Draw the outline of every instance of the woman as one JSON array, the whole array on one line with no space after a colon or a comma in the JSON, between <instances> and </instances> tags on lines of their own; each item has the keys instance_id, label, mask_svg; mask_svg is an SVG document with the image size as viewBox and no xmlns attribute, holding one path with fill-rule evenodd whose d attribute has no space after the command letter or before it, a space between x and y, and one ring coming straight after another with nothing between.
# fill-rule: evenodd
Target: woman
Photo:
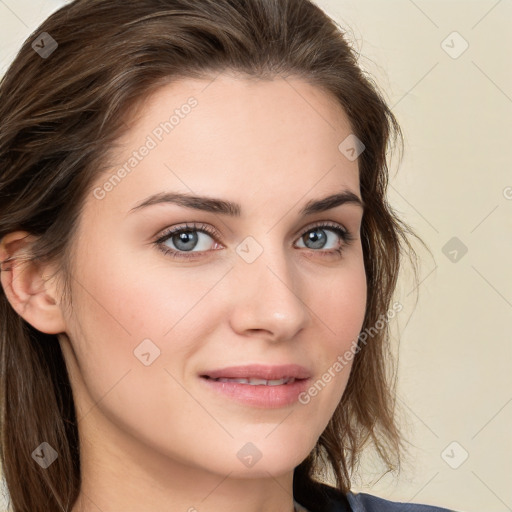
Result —
<instances>
[{"instance_id":1,"label":"woman","mask_svg":"<svg viewBox=\"0 0 512 512\"><path fill-rule=\"evenodd\" d=\"M386 150L392 138L400 138L399 126L372 82L361 70L339 27L309 0L75 0L49 17L25 43L0 85L0 210L2 413L2 464L14 511L293 511L446 511L427 505L400 504L349 489L363 447L371 441L389 470L397 469L403 442L395 423L387 323L402 307L392 299L404 247L414 254L406 236L410 232L386 203ZM321 483L324 470L332 471L337 487Z\"/></svg>"}]
</instances>

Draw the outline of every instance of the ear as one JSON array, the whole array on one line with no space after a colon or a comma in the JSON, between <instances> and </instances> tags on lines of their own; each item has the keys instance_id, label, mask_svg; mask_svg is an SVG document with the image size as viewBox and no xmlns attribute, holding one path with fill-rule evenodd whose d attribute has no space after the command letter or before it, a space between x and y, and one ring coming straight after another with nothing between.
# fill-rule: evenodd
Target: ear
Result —
<instances>
[{"instance_id":1,"label":"ear","mask_svg":"<svg viewBox=\"0 0 512 512\"><path fill-rule=\"evenodd\" d=\"M36 237L25 231L16 231L8 234L3 237L0 244L0 260L1 264L0 281L7 298L15 311L28 323L41 332L49 334L57 334L65 331L65 322L62 314L57 287L52 276L52 268L48 265L43 265L38 262L30 260L30 248Z\"/></svg>"}]
</instances>

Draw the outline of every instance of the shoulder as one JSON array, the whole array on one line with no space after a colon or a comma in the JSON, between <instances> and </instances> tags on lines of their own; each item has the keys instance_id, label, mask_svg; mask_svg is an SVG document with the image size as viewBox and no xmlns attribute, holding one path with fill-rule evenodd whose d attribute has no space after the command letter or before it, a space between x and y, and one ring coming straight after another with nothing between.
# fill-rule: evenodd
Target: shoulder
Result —
<instances>
[{"instance_id":1,"label":"shoulder","mask_svg":"<svg viewBox=\"0 0 512 512\"><path fill-rule=\"evenodd\" d=\"M437 506L413 503L405 502L399 502L387 500L376 496L364 493L356 493L348 492L347 497L353 512L371 512L375 511L382 512L455 512L455 511Z\"/></svg>"},{"instance_id":2,"label":"shoulder","mask_svg":"<svg viewBox=\"0 0 512 512\"><path fill-rule=\"evenodd\" d=\"M316 509L308 508L310 512L344 512L456 512L448 509L430 505L391 501L380 497L364 493L357 493L349 492L345 495L339 490L327 484L316 482L316 491L320 493L324 498L322 506Z\"/></svg>"}]
</instances>

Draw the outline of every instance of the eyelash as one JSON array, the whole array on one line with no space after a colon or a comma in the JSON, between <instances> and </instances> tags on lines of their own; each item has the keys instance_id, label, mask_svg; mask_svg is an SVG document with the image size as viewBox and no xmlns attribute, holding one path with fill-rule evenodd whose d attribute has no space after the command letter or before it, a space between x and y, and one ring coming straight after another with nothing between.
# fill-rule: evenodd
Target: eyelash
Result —
<instances>
[{"instance_id":1,"label":"eyelash","mask_svg":"<svg viewBox=\"0 0 512 512\"><path fill-rule=\"evenodd\" d=\"M174 235L184 232L195 231L204 233L210 236L218 243L217 238L221 238L216 230L205 224L198 225L194 224L190 225L187 223L186 225L168 229L163 233L153 242L164 254L177 259L197 259L202 254L209 251L197 251L193 252L182 251L178 251L168 248L163 244ZM326 223L324 222L307 228L299 237L300 238L311 231L319 229L325 229L335 232L343 241L342 245L336 249L326 250L320 250L309 249L320 254L320 256L329 256L336 255L340 256L344 250L355 238L351 233L340 225L335 223Z\"/></svg>"}]
</instances>

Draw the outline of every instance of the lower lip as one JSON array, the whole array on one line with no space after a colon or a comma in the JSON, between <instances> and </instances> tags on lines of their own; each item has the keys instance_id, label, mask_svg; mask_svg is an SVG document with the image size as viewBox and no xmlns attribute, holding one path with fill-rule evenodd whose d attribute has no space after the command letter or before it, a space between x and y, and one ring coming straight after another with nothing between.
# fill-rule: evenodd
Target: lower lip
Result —
<instances>
[{"instance_id":1,"label":"lower lip","mask_svg":"<svg viewBox=\"0 0 512 512\"><path fill-rule=\"evenodd\" d=\"M293 404L298 401L299 395L307 389L310 379L306 379L296 380L292 383L272 386L268 385L253 385L234 382L221 382L202 377L201 380L211 389L231 399L241 403L255 407L270 409L285 407Z\"/></svg>"}]
</instances>

